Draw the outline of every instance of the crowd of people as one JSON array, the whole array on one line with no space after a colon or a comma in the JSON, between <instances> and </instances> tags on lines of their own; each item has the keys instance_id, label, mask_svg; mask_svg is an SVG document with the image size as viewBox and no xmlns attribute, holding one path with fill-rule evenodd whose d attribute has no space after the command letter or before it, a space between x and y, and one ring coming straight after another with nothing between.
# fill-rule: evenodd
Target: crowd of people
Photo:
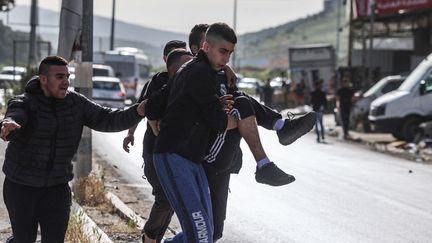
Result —
<instances>
[{"instance_id":1,"label":"crowd of people","mask_svg":"<svg viewBox=\"0 0 432 243\"><path fill-rule=\"evenodd\" d=\"M84 126L100 131L111 132L129 129L123 143L124 150L129 151L129 146L133 144L136 126L143 118L147 117L147 129L144 136L143 147L144 173L152 186L155 200L144 228L142 242L161 242L174 212L180 221L182 232L164 242L215 242L222 238L227 206L230 177L231 173L238 173L242 166L242 152L239 146L241 139L245 140L255 159L256 167L255 178L256 182L274 186L283 186L295 181L295 177L279 169L263 148L257 126L273 131L280 144L285 146L291 144L313 128L317 119L317 112L311 112L299 117L286 119L269 107L237 89L235 85L236 76L227 64L237 42L237 37L232 28L222 22L210 25L200 24L193 27L189 36L189 51L184 41L174 40L166 43L162 57L166 63L166 71L155 74L145 86L137 103L124 110L115 110L100 106L77 92L68 91L69 80L68 62L60 56L48 56L40 62L38 75L27 83L24 93L11 99L1 126L0 138L8 142L3 169L6 176L4 184L4 199L10 218L13 234L9 242L20 243L35 242L38 225L41 230L42 242L63 242L70 214L71 194L68 182L73 178L71 161L77 149Z\"/></svg>"}]
</instances>

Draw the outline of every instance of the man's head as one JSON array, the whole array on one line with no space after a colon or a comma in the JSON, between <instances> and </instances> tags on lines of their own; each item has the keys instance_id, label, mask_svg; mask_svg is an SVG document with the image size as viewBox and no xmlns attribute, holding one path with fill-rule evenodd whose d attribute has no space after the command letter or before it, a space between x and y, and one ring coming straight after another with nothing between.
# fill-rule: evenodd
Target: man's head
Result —
<instances>
[{"instance_id":1,"label":"man's head","mask_svg":"<svg viewBox=\"0 0 432 243\"><path fill-rule=\"evenodd\" d=\"M205 39L205 34L209 26L208 24L196 24L192 29L189 35L189 47L193 55L196 55L201 47L202 47Z\"/></svg>"},{"instance_id":2,"label":"man's head","mask_svg":"<svg viewBox=\"0 0 432 243\"><path fill-rule=\"evenodd\" d=\"M207 56L213 69L218 71L224 67L229 61L231 55L234 51L235 44L237 43L237 38L234 30L224 23L216 23L209 26L206 33L205 40L203 45L203 49Z\"/></svg>"},{"instance_id":3,"label":"man's head","mask_svg":"<svg viewBox=\"0 0 432 243\"><path fill-rule=\"evenodd\" d=\"M39 66L38 73L41 87L46 97L52 97L60 99L65 98L69 84L69 76L70 74L67 67L68 63L65 59L59 56L48 56L42 60Z\"/></svg>"},{"instance_id":4,"label":"man's head","mask_svg":"<svg viewBox=\"0 0 432 243\"><path fill-rule=\"evenodd\" d=\"M193 57L192 53L191 53L185 49L178 48L173 50L168 54L166 63L169 76L169 77L173 77L180 67L185 63L193 58Z\"/></svg>"},{"instance_id":5,"label":"man's head","mask_svg":"<svg viewBox=\"0 0 432 243\"><path fill-rule=\"evenodd\" d=\"M163 52L163 58L165 63L167 61L167 57L170 52L175 49L179 48L186 49L186 42L178 40L172 40L168 42L165 45Z\"/></svg>"}]
</instances>

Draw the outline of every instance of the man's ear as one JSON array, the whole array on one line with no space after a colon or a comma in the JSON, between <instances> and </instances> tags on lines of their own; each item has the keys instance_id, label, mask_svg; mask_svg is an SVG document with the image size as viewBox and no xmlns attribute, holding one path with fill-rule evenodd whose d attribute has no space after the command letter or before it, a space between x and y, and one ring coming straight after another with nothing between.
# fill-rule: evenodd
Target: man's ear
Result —
<instances>
[{"instance_id":1,"label":"man's ear","mask_svg":"<svg viewBox=\"0 0 432 243\"><path fill-rule=\"evenodd\" d=\"M39 79L41 84L46 84L47 82L47 76L42 74L39 74Z\"/></svg>"},{"instance_id":2,"label":"man's ear","mask_svg":"<svg viewBox=\"0 0 432 243\"><path fill-rule=\"evenodd\" d=\"M203 47L204 52L206 52L207 53L209 49L209 44L206 40L205 42L204 40Z\"/></svg>"}]
</instances>

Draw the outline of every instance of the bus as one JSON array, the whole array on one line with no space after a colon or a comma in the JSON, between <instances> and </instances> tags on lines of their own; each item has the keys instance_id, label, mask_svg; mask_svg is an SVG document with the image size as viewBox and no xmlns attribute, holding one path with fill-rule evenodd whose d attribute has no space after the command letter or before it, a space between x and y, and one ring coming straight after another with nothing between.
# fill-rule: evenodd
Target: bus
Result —
<instances>
[{"instance_id":1,"label":"bus","mask_svg":"<svg viewBox=\"0 0 432 243\"><path fill-rule=\"evenodd\" d=\"M104 52L104 64L111 66L114 70L115 76L119 78L123 84L126 94L126 99L130 99L134 102L137 100L142 88L147 80L149 79L151 66L149 59L142 50L136 48L128 47L119 47L112 50Z\"/></svg>"}]
</instances>

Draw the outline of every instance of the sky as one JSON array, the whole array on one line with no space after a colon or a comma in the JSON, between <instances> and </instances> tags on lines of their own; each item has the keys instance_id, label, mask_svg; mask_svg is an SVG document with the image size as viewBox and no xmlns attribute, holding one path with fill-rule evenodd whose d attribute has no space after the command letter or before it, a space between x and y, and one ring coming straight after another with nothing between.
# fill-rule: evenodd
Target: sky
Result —
<instances>
[{"instance_id":1,"label":"sky","mask_svg":"<svg viewBox=\"0 0 432 243\"><path fill-rule=\"evenodd\" d=\"M116 0L116 19L131 23L153 28L184 33L188 33L193 25L199 23L205 23L224 22L233 27L234 11L234 0ZM324 0L237 0L237 19L236 32L242 34L280 25L290 21L316 13L322 10ZM107 17L111 17L112 5L112 0L94 0L94 14ZM61 4L61 0L38 0L39 7L59 11ZM15 0L16 5L30 5L32 0ZM41 25L44 20L40 20Z\"/></svg>"}]
</instances>

